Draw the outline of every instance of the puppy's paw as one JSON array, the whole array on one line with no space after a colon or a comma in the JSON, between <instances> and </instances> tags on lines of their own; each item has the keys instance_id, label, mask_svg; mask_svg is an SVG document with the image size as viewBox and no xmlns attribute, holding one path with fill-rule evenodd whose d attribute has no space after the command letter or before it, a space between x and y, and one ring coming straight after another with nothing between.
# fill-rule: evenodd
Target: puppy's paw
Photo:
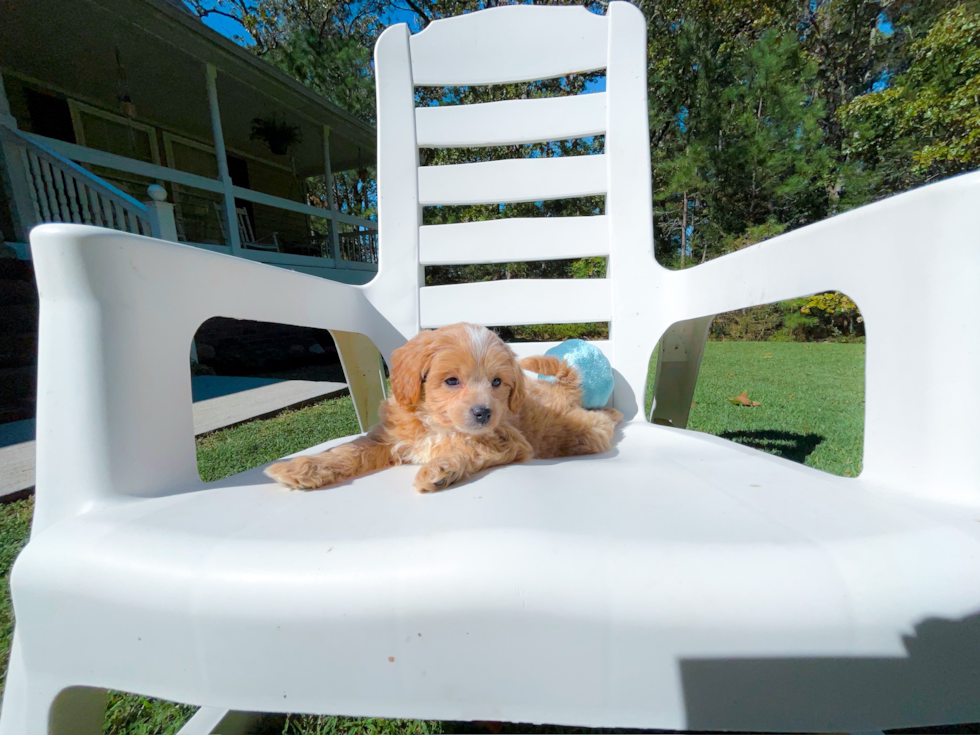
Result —
<instances>
[{"instance_id":1,"label":"puppy's paw","mask_svg":"<svg viewBox=\"0 0 980 735\"><path fill-rule=\"evenodd\" d=\"M312 490L330 485L337 481L336 473L320 459L313 457L298 457L290 460L272 465L265 470L265 474L272 479L289 488L303 490Z\"/></svg>"},{"instance_id":2,"label":"puppy's paw","mask_svg":"<svg viewBox=\"0 0 980 735\"><path fill-rule=\"evenodd\" d=\"M610 408L608 409L602 409L603 413L604 413L610 417L615 425L620 424L623 420L623 414L619 411L615 409Z\"/></svg>"},{"instance_id":3,"label":"puppy's paw","mask_svg":"<svg viewBox=\"0 0 980 735\"><path fill-rule=\"evenodd\" d=\"M446 460L435 460L422 466L415 478L414 486L419 492L426 493L434 492L445 489L458 480L461 474L459 469Z\"/></svg>"}]
</instances>

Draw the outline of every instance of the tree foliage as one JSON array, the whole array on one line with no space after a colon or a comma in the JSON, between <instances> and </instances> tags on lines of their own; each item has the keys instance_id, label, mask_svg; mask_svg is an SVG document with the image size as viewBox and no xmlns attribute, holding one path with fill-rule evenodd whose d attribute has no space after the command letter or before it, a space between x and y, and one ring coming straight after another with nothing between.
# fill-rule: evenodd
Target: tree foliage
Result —
<instances>
[{"instance_id":1,"label":"tree foliage","mask_svg":"<svg viewBox=\"0 0 980 735\"><path fill-rule=\"evenodd\" d=\"M839 118L847 132L846 151L877 174L875 185L881 193L892 193L980 167L980 9L962 4L943 12L924 36L911 44L910 64L904 72L895 76L888 88L856 98L840 110Z\"/></svg>"}]
</instances>

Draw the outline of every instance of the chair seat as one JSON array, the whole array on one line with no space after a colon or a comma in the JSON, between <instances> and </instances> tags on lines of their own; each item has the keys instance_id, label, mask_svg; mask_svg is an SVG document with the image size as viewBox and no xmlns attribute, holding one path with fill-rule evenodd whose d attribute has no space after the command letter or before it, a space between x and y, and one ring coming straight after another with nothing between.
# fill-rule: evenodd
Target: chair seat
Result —
<instances>
[{"instance_id":1,"label":"chair seat","mask_svg":"<svg viewBox=\"0 0 980 735\"><path fill-rule=\"evenodd\" d=\"M635 727L757 729L871 729L905 721L911 697L919 714L945 723L980 719L979 676L963 648L979 646L980 514L895 496L862 480L835 477L713 437L642 423L629 423L609 454L499 468L439 494L419 495L411 486L415 467L398 467L327 490L307 493L284 490L255 470L177 496L121 502L57 523L30 541L14 572L24 659L41 668L73 661L79 684L122 689L181 701L236 709L452 719L497 719Z\"/></svg>"}]
</instances>

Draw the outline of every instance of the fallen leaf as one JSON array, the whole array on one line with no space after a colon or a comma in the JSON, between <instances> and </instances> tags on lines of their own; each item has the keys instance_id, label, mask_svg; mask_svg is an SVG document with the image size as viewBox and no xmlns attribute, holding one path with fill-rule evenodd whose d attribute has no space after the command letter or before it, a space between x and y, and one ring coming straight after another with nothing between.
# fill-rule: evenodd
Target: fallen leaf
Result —
<instances>
[{"instance_id":1,"label":"fallen leaf","mask_svg":"<svg viewBox=\"0 0 980 735\"><path fill-rule=\"evenodd\" d=\"M763 355L762 356L763 359L772 357L772 353L771 352Z\"/></svg>"},{"instance_id":2,"label":"fallen leaf","mask_svg":"<svg viewBox=\"0 0 980 735\"><path fill-rule=\"evenodd\" d=\"M756 407L761 404L757 401L751 401L747 395L747 391L743 391L741 394L735 397L729 397L728 399L732 404L737 405L751 407Z\"/></svg>"},{"instance_id":3,"label":"fallen leaf","mask_svg":"<svg viewBox=\"0 0 980 735\"><path fill-rule=\"evenodd\" d=\"M734 373L728 373L729 378L730 377L734 377Z\"/></svg>"}]
</instances>

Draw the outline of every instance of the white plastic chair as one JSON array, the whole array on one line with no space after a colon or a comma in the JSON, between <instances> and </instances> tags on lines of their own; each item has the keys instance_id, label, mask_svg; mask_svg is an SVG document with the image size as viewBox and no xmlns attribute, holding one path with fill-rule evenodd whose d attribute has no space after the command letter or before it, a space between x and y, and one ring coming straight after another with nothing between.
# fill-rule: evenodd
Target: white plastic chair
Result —
<instances>
[{"instance_id":1,"label":"white plastic chair","mask_svg":"<svg viewBox=\"0 0 980 735\"><path fill-rule=\"evenodd\" d=\"M15 565L11 582L17 625L0 724L0 733L98 733L103 689L110 688L220 709L634 727L752 730L859 730L980 720L980 387L980 326L971 311L980 282L980 174L959 177L855 211L683 272L667 272L654 262L647 121L645 23L634 6L613 1L605 18L577 8L504 7L437 22L413 37L403 24L386 30L377 46L381 268L374 282L354 287L187 247L82 226L48 225L31 236L41 296L36 515L32 539ZM489 325L610 320L612 337L603 346L618 371L614 404L630 418L609 454L504 467L437 495L414 493L412 467L399 467L316 493L291 492L270 484L259 469L207 485L197 479L187 354L196 327L214 315L335 329L363 426L370 423L380 381L364 334L386 355L420 329L465 319ZM843 290L861 306L868 332L864 471L857 480L835 477L713 437L644 422L640 411L651 350L671 324L829 289ZM609 255L607 280L502 282L423 288L421 264L585 256ZM413 85L460 85L533 80L606 67L605 94L414 110ZM420 227L421 205L529 200L606 194L606 216ZM418 168L418 146L504 144L604 133L605 155Z\"/></svg>"}]
</instances>

